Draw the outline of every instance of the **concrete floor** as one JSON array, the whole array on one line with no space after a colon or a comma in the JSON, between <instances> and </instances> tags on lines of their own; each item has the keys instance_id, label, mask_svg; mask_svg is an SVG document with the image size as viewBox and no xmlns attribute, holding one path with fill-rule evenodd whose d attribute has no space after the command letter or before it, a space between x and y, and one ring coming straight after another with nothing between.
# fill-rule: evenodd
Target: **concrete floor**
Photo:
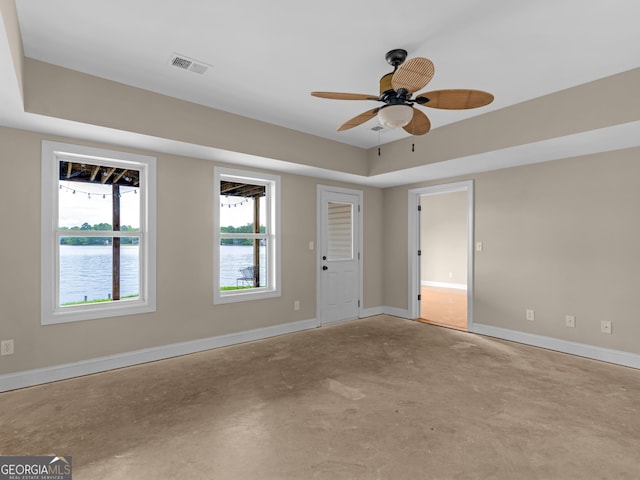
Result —
<instances>
[{"instance_id":1,"label":"concrete floor","mask_svg":"<svg viewBox=\"0 0 640 480\"><path fill-rule=\"evenodd\" d=\"M387 316L379 316L348 323L76 379L0 394L0 453L4 455L55 454L73 456L74 479L426 479L640 479L640 371Z\"/></svg>"}]
</instances>

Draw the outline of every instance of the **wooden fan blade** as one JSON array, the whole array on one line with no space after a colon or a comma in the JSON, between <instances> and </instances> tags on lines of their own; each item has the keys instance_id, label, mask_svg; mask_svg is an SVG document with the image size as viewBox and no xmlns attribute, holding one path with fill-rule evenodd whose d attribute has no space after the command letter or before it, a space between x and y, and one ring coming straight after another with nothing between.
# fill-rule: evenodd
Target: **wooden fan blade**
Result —
<instances>
[{"instance_id":1,"label":"wooden fan blade","mask_svg":"<svg viewBox=\"0 0 640 480\"><path fill-rule=\"evenodd\" d=\"M415 108L414 107L414 112L413 117L409 124L403 127L405 131L413 135L421 135L425 134L430 131L431 126L430 121L426 115L421 111Z\"/></svg>"},{"instance_id":2,"label":"wooden fan blade","mask_svg":"<svg viewBox=\"0 0 640 480\"><path fill-rule=\"evenodd\" d=\"M363 94L347 93L335 92L311 92L311 95L317 97L330 99L347 100L379 100L378 96L375 95Z\"/></svg>"},{"instance_id":3,"label":"wooden fan blade","mask_svg":"<svg viewBox=\"0 0 640 480\"><path fill-rule=\"evenodd\" d=\"M376 116L380 108L374 108L355 117L342 124L336 131L342 131L350 129L355 127L363 123Z\"/></svg>"},{"instance_id":4,"label":"wooden fan blade","mask_svg":"<svg viewBox=\"0 0 640 480\"><path fill-rule=\"evenodd\" d=\"M478 90L460 89L452 89L448 90L440 90L422 93L415 100L424 106L442 109L469 109L481 107L487 105L493 101L494 97L491 93ZM419 99L425 98L429 100L425 103Z\"/></svg>"},{"instance_id":5,"label":"wooden fan blade","mask_svg":"<svg viewBox=\"0 0 640 480\"><path fill-rule=\"evenodd\" d=\"M392 86L395 91L402 88L408 91L409 93L413 93L421 89L429 83L434 76L435 70L433 63L428 59L421 57L416 57L407 61L398 67L392 78Z\"/></svg>"}]
</instances>

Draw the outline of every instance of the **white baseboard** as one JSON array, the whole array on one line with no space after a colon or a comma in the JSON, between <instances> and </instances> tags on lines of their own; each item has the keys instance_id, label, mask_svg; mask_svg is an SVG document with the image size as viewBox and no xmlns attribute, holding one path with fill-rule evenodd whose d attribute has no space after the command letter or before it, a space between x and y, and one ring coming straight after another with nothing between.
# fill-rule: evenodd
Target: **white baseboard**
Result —
<instances>
[{"instance_id":1,"label":"white baseboard","mask_svg":"<svg viewBox=\"0 0 640 480\"><path fill-rule=\"evenodd\" d=\"M156 347L66 364L8 374L0 375L0 392L12 390L81 376L140 364L198 352L215 348L233 345L315 328L319 326L316 319L301 321L261 328L248 331L178 343L164 346Z\"/></svg>"},{"instance_id":2,"label":"white baseboard","mask_svg":"<svg viewBox=\"0 0 640 480\"><path fill-rule=\"evenodd\" d=\"M320 325L318 326L321 326L319 327L336 325L352 321L363 317L357 317L353 318L341 319L327 322Z\"/></svg>"},{"instance_id":3,"label":"white baseboard","mask_svg":"<svg viewBox=\"0 0 640 480\"><path fill-rule=\"evenodd\" d=\"M467 290L467 285L465 284L449 283L443 282L425 281L421 281L421 286L427 286L441 288L445 288L463 290Z\"/></svg>"},{"instance_id":4,"label":"white baseboard","mask_svg":"<svg viewBox=\"0 0 640 480\"><path fill-rule=\"evenodd\" d=\"M516 342L588 358L629 367L640 369L640 355L632 353L610 349L538 335L493 326L474 323L472 327L472 332L474 333Z\"/></svg>"},{"instance_id":5,"label":"white baseboard","mask_svg":"<svg viewBox=\"0 0 640 480\"><path fill-rule=\"evenodd\" d=\"M384 314L384 310L383 307L379 306L377 307L369 308L365 308L361 309L360 314L360 318L364 318Z\"/></svg>"},{"instance_id":6,"label":"white baseboard","mask_svg":"<svg viewBox=\"0 0 640 480\"><path fill-rule=\"evenodd\" d=\"M316 328L320 325L316 319L301 321L256 329L248 331L167 345L61 365L8 374L0 375L0 392L12 390L111 370L198 352ZM486 325L475 323L471 327L474 333L530 345L634 368L640 369L640 355L573 342ZM361 310L361 317L385 314L407 319L411 319L408 310L384 306Z\"/></svg>"},{"instance_id":7,"label":"white baseboard","mask_svg":"<svg viewBox=\"0 0 640 480\"><path fill-rule=\"evenodd\" d=\"M382 307L381 308L382 312L380 313L384 314L398 317L408 319L414 319L414 318L410 316L409 311L408 309L401 309L392 307L384 306Z\"/></svg>"}]
</instances>

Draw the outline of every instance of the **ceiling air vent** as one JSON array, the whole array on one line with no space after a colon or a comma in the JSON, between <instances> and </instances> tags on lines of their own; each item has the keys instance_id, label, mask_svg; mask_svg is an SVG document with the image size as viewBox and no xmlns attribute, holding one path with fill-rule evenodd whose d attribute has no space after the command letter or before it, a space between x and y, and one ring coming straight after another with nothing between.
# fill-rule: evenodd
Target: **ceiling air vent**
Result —
<instances>
[{"instance_id":1,"label":"ceiling air vent","mask_svg":"<svg viewBox=\"0 0 640 480\"><path fill-rule=\"evenodd\" d=\"M180 69L187 70L199 74L204 74L208 70L209 66L205 63L194 60L182 55L174 54L171 58L169 63L173 66Z\"/></svg>"}]
</instances>

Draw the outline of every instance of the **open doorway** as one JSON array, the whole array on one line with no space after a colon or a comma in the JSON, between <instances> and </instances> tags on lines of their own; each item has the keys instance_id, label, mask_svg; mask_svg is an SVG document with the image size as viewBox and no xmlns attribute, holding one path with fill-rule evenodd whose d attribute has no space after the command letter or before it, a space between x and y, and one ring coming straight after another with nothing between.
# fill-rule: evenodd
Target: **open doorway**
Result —
<instances>
[{"instance_id":1,"label":"open doorway","mask_svg":"<svg viewBox=\"0 0 640 480\"><path fill-rule=\"evenodd\" d=\"M409 283L411 295L409 304L412 317L425 322L465 331L472 331L473 265L473 181L466 181L412 190L409 193L409 232L410 246Z\"/></svg>"},{"instance_id":2,"label":"open doorway","mask_svg":"<svg viewBox=\"0 0 640 480\"><path fill-rule=\"evenodd\" d=\"M420 200L420 299L420 321L465 331L467 329L467 194L466 190L421 195Z\"/></svg>"}]
</instances>

